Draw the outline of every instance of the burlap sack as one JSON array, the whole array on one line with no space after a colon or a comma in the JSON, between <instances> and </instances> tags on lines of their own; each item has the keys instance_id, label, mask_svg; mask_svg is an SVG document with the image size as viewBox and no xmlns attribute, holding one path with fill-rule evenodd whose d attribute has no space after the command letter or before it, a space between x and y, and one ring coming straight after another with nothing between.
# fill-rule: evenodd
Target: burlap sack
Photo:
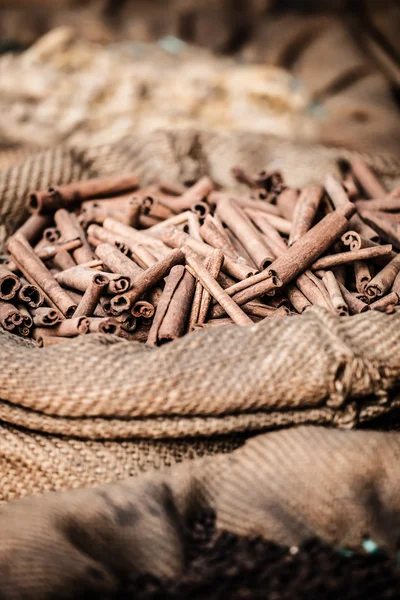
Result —
<instances>
[{"instance_id":1,"label":"burlap sack","mask_svg":"<svg viewBox=\"0 0 400 600\"><path fill-rule=\"evenodd\" d=\"M91 335L43 350L10 334L0 333L0 413L1 425L0 450L4 463L0 499L8 500L22 496L121 479L147 469L206 454L232 450L253 432L296 424L309 423L353 427L391 412L399 405L393 391L398 383L400 367L399 312L389 316L377 312L341 319L314 308L302 316L271 320L246 328L233 327L193 334L161 348L153 348L115 338ZM220 185L233 185L229 169L236 163L254 169L282 167L291 185L323 180L327 171L337 171L337 160L351 158L348 152L320 147L296 146L261 135L184 132L162 132L130 138L111 146L80 151L60 147L32 158L0 174L0 215L4 236L10 233L24 217L24 202L28 191L85 177L111 173L136 172L144 183L160 177L189 182L208 172ZM364 157L388 183L400 173L399 165L391 158Z\"/></svg>"},{"instance_id":2,"label":"burlap sack","mask_svg":"<svg viewBox=\"0 0 400 600\"><path fill-rule=\"evenodd\" d=\"M388 568L383 572L380 589L373 575L361 587L355 566L353 575L340 590L341 559L323 560L324 548L309 546L308 569L300 570L293 558L304 540L317 536L335 546L360 550L363 543L394 552L400 533L400 515L398 470L400 451L400 433L390 433L337 431L314 427L301 427L258 436L228 456L216 456L181 465L157 474L151 473L117 484L23 500L9 504L0 510L0 557L1 597L6 600L35 599L48 600L90 598L113 600L132 598L267 598L266 589L278 600L353 598L397 598L400 590L399 581ZM256 573L251 570L260 551L254 543L243 556L236 557L235 541L231 534L211 556L205 568L190 566L193 523L210 508L217 514L217 530L248 536L261 536L292 548L281 551L282 562L277 565L266 552ZM191 593L185 588L175 595L174 588L189 570L192 574ZM165 581L165 587L158 588L154 580L137 579L145 573ZM231 579L230 591L223 586ZM309 586L316 577L319 585ZM220 562L226 567L218 572Z\"/></svg>"}]
</instances>

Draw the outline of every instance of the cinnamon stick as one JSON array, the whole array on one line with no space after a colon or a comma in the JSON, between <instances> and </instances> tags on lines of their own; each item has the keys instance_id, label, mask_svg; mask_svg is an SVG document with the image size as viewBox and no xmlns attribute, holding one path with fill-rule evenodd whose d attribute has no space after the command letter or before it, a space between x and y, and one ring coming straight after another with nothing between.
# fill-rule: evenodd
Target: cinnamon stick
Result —
<instances>
[{"instance_id":1,"label":"cinnamon stick","mask_svg":"<svg viewBox=\"0 0 400 600\"><path fill-rule=\"evenodd\" d=\"M76 239L77 238L81 240L81 246L72 251L73 257L77 264L88 262L94 258L93 254L87 241L83 230L77 220L75 215L66 211L64 208L59 210L54 213L54 219L58 228L63 236L64 240Z\"/></svg>"},{"instance_id":2,"label":"cinnamon stick","mask_svg":"<svg viewBox=\"0 0 400 600\"><path fill-rule=\"evenodd\" d=\"M206 268L214 279L217 280L223 263L224 257L223 253L219 250L216 249L206 260L205 268ZM210 306L211 300L211 296L209 292L203 287L197 320L197 323L204 323Z\"/></svg>"},{"instance_id":3,"label":"cinnamon stick","mask_svg":"<svg viewBox=\"0 0 400 600\"><path fill-rule=\"evenodd\" d=\"M185 271L185 267L182 265L177 265L172 267L168 276L166 279L166 283L156 310L155 316L147 338L147 343L153 345L158 342L158 338L159 330L167 312L174 294L183 278Z\"/></svg>"},{"instance_id":4,"label":"cinnamon stick","mask_svg":"<svg viewBox=\"0 0 400 600\"><path fill-rule=\"evenodd\" d=\"M52 327L39 328L35 328L34 333L34 339L42 337L58 336L65 337L76 337L74 336L85 334L89 332L89 327L90 323L88 318L84 317L74 317L72 318L63 320L59 323Z\"/></svg>"},{"instance_id":5,"label":"cinnamon stick","mask_svg":"<svg viewBox=\"0 0 400 600\"><path fill-rule=\"evenodd\" d=\"M319 259L311 265L311 270L329 269L334 266L351 263L357 261L371 259L378 257L391 255L392 250L392 246L389 244L382 246L376 246L367 248L363 248L359 250L340 253L329 255Z\"/></svg>"},{"instance_id":6,"label":"cinnamon stick","mask_svg":"<svg viewBox=\"0 0 400 600\"><path fill-rule=\"evenodd\" d=\"M400 270L400 254L398 254L380 271L375 276L367 285L365 291L369 298L376 298L385 295L391 288Z\"/></svg>"},{"instance_id":7,"label":"cinnamon stick","mask_svg":"<svg viewBox=\"0 0 400 600\"><path fill-rule=\"evenodd\" d=\"M372 211L361 211L362 218L382 236L386 240L398 249L400 249L400 223L397 223L390 220L389 213L376 212Z\"/></svg>"},{"instance_id":8,"label":"cinnamon stick","mask_svg":"<svg viewBox=\"0 0 400 600\"><path fill-rule=\"evenodd\" d=\"M366 287L370 284L372 278L370 269L367 263L363 261L356 261L354 264L354 269L356 288L359 293L363 295L366 291Z\"/></svg>"},{"instance_id":9,"label":"cinnamon stick","mask_svg":"<svg viewBox=\"0 0 400 600\"><path fill-rule=\"evenodd\" d=\"M349 200L348 196L339 180L333 174L328 174L325 180L325 188L336 209L346 204ZM377 232L362 221L358 214L354 214L350 220L350 228L356 231L361 235L376 242L379 242L379 236Z\"/></svg>"},{"instance_id":10,"label":"cinnamon stick","mask_svg":"<svg viewBox=\"0 0 400 600\"><path fill-rule=\"evenodd\" d=\"M137 176L119 176L117 177L110 177L84 180L57 187L52 187L45 191L32 193L29 198L28 203L28 207L32 212L42 214L54 213L58 208L68 208L76 205L87 199L114 196L126 192L133 191L139 184Z\"/></svg>"},{"instance_id":11,"label":"cinnamon stick","mask_svg":"<svg viewBox=\"0 0 400 600\"><path fill-rule=\"evenodd\" d=\"M214 188L213 182L211 180L208 176L204 176L198 180L195 184L186 190L181 196L176 198L173 205L175 212L183 211L191 208L195 204L202 201L203 199L207 197Z\"/></svg>"},{"instance_id":12,"label":"cinnamon stick","mask_svg":"<svg viewBox=\"0 0 400 600\"><path fill-rule=\"evenodd\" d=\"M153 316L155 312L155 308L153 304L144 300L140 300L135 303L131 309L131 314L138 318L140 317L149 319Z\"/></svg>"},{"instance_id":13,"label":"cinnamon stick","mask_svg":"<svg viewBox=\"0 0 400 600\"><path fill-rule=\"evenodd\" d=\"M223 309L232 319L237 325L245 325L252 324L252 321L226 293L203 265L199 256L189 249L186 249L186 260L188 264L193 270L196 276L201 282L203 286L220 305Z\"/></svg>"},{"instance_id":14,"label":"cinnamon stick","mask_svg":"<svg viewBox=\"0 0 400 600\"><path fill-rule=\"evenodd\" d=\"M99 333L103 334L114 335L118 334L119 327L118 323L114 320L107 317L103 318L89 317L88 322L89 320L89 333Z\"/></svg>"},{"instance_id":15,"label":"cinnamon stick","mask_svg":"<svg viewBox=\"0 0 400 600\"><path fill-rule=\"evenodd\" d=\"M217 207L217 213L220 218L229 228L242 244L257 266L261 270L270 264L275 258L271 250L263 240L259 236L257 231L248 217L239 206L235 205L233 201L226 197L220 200Z\"/></svg>"},{"instance_id":16,"label":"cinnamon stick","mask_svg":"<svg viewBox=\"0 0 400 600\"><path fill-rule=\"evenodd\" d=\"M32 214L25 222L23 225L21 225L17 231L23 235L32 246L40 239L45 229L50 226L51 222L51 215L44 215Z\"/></svg>"},{"instance_id":17,"label":"cinnamon stick","mask_svg":"<svg viewBox=\"0 0 400 600\"><path fill-rule=\"evenodd\" d=\"M327 215L304 235L298 242L275 260L270 267L261 273L249 278L242 283L248 287L236 293L233 297L234 301L240 305L257 298L269 292L275 288L286 285L302 273L338 239L348 227L348 220L355 211L354 204L348 203Z\"/></svg>"},{"instance_id":18,"label":"cinnamon stick","mask_svg":"<svg viewBox=\"0 0 400 600\"><path fill-rule=\"evenodd\" d=\"M285 188L277 197L276 201L276 205L278 209L281 216L290 222L292 221L294 214L296 205L298 200L299 194L297 190L292 188Z\"/></svg>"},{"instance_id":19,"label":"cinnamon stick","mask_svg":"<svg viewBox=\"0 0 400 600\"><path fill-rule=\"evenodd\" d=\"M358 314L369 310L369 305L359 299L342 284L343 283L338 282L338 284L344 299L348 307L351 314Z\"/></svg>"},{"instance_id":20,"label":"cinnamon stick","mask_svg":"<svg viewBox=\"0 0 400 600\"><path fill-rule=\"evenodd\" d=\"M353 161L351 164L352 172L356 179L362 187L367 194L372 198L383 198L388 194L384 188L378 180L372 171L364 162L360 161Z\"/></svg>"},{"instance_id":21,"label":"cinnamon stick","mask_svg":"<svg viewBox=\"0 0 400 600\"><path fill-rule=\"evenodd\" d=\"M10 331L14 330L16 326L22 324L22 317L16 319L20 314L17 308L12 304L2 300L0 300L0 323L6 331Z\"/></svg>"},{"instance_id":22,"label":"cinnamon stick","mask_svg":"<svg viewBox=\"0 0 400 600\"><path fill-rule=\"evenodd\" d=\"M205 242L214 248L220 249L225 255L239 262L246 262L238 253L225 233L223 233L215 223L214 218L208 215L200 229L200 235Z\"/></svg>"},{"instance_id":23,"label":"cinnamon stick","mask_svg":"<svg viewBox=\"0 0 400 600\"><path fill-rule=\"evenodd\" d=\"M36 327L48 327L56 325L61 319L60 313L56 310L52 308L48 307L40 307L32 310L33 318L33 322Z\"/></svg>"},{"instance_id":24,"label":"cinnamon stick","mask_svg":"<svg viewBox=\"0 0 400 600\"><path fill-rule=\"evenodd\" d=\"M135 280L133 289L123 294L119 294L111 300L111 306L116 313L120 313L130 309L133 304L137 301L149 290L156 286L169 272L175 265L184 263L185 259L183 252L178 248L172 251L162 260L153 265L146 270Z\"/></svg>"},{"instance_id":25,"label":"cinnamon stick","mask_svg":"<svg viewBox=\"0 0 400 600\"><path fill-rule=\"evenodd\" d=\"M23 273L28 279L33 281L48 298L61 312L64 316L69 317L74 313L76 306L67 293L60 286L41 260L34 254L33 249L29 249L17 239L11 239L8 245L9 252L16 263L22 270Z\"/></svg>"},{"instance_id":26,"label":"cinnamon stick","mask_svg":"<svg viewBox=\"0 0 400 600\"><path fill-rule=\"evenodd\" d=\"M79 317L84 316L88 317L92 316L95 309L100 299L100 298L109 286L110 281L106 275L97 273L93 275L91 280L74 313L73 317Z\"/></svg>"},{"instance_id":27,"label":"cinnamon stick","mask_svg":"<svg viewBox=\"0 0 400 600\"><path fill-rule=\"evenodd\" d=\"M105 275L109 281L107 291L111 294L123 293L131 287L132 283L129 278L114 273L104 272L94 269L83 268L83 267L79 265L65 271L60 272L55 275L56 281L65 286L81 291L85 292L91 283L94 275Z\"/></svg>"},{"instance_id":28,"label":"cinnamon stick","mask_svg":"<svg viewBox=\"0 0 400 600\"><path fill-rule=\"evenodd\" d=\"M289 246L293 244L311 228L319 207L323 194L323 188L320 186L311 185L305 187L302 191L297 201L293 216L293 220L291 230L289 237Z\"/></svg>"},{"instance_id":29,"label":"cinnamon stick","mask_svg":"<svg viewBox=\"0 0 400 600\"><path fill-rule=\"evenodd\" d=\"M195 285L195 278L185 269L183 275L176 288L171 298L167 309L163 319L158 329L157 338L158 343L162 344L168 341L176 339L182 336L185 332L186 325L190 311ZM181 268L179 265L175 269Z\"/></svg>"},{"instance_id":30,"label":"cinnamon stick","mask_svg":"<svg viewBox=\"0 0 400 600\"><path fill-rule=\"evenodd\" d=\"M164 231L162 239L170 247L180 248L185 245L198 254L205 257L210 255L214 249L207 244L199 242L191 238L183 232L176 229L171 229ZM256 272L256 269L250 267L245 264L239 263L224 254L224 262L223 267L224 271L236 279L244 279L250 276Z\"/></svg>"},{"instance_id":31,"label":"cinnamon stick","mask_svg":"<svg viewBox=\"0 0 400 600\"><path fill-rule=\"evenodd\" d=\"M305 295L295 286L295 285L291 284L287 286L287 295L289 300L291 304L298 313L301 314L309 307L311 306L311 303Z\"/></svg>"},{"instance_id":32,"label":"cinnamon stick","mask_svg":"<svg viewBox=\"0 0 400 600\"><path fill-rule=\"evenodd\" d=\"M21 284L17 276L6 267L4 265L0 265L0 300L6 301L14 298L17 292L20 288Z\"/></svg>"},{"instance_id":33,"label":"cinnamon stick","mask_svg":"<svg viewBox=\"0 0 400 600\"><path fill-rule=\"evenodd\" d=\"M362 210L373 211L393 212L400 211L400 197L392 198L388 198L365 200L359 200L354 203L358 211L364 211Z\"/></svg>"},{"instance_id":34,"label":"cinnamon stick","mask_svg":"<svg viewBox=\"0 0 400 600\"><path fill-rule=\"evenodd\" d=\"M392 292L382 297L377 300L369 305L370 310L380 310L384 309L393 305L394 306L398 304L399 302L399 297L397 293L396 292Z\"/></svg>"},{"instance_id":35,"label":"cinnamon stick","mask_svg":"<svg viewBox=\"0 0 400 600\"><path fill-rule=\"evenodd\" d=\"M114 246L107 243L105 243L98 246L95 251L96 254L106 266L111 271L129 278L134 282L136 278L143 273L143 269Z\"/></svg>"},{"instance_id":36,"label":"cinnamon stick","mask_svg":"<svg viewBox=\"0 0 400 600\"><path fill-rule=\"evenodd\" d=\"M334 273L331 271L326 271L326 272L323 278L323 281L328 292L333 306L336 312L340 316L347 316L349 313L349 309L344 299L338 282L335 277Z\"/></svg>"}]
</instances>

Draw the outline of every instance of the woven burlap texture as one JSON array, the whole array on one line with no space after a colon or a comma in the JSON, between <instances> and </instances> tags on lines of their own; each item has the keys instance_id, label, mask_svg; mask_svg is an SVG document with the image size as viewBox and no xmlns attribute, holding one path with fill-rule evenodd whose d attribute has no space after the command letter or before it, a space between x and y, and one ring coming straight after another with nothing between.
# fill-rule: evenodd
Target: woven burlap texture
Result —
<instances>
[{"instance_id":1,"label":"woven burlap texture","mask_svg":"<svg viewBox=\"0 0 400 600\"><path fill-rule=\"evenodd\" d=\"M44 350L4 332L0 336L0 387L1 453L8 467L4 470L0 497L2 501L26 495L110 481L185 458L234 449L246 435L269 428L308 423L353 427L396 408L398 403L391 392L398 382L400 367L400 342L396 333L400 316L375 313L340 320L316 308L299 317L271 320L245 328L232 327L195 333L159 349L111 337L90 335ZM24 202L29 191L81 178L113 173L136 172L145 184L160 177L189 182L208 172L220 185L233 186L230 169L236 163L252 169L282 168L291 184L301 185L309 181L322 181L327 171L337 170L337 160L353 156L342 150L291 145L263 135L235 134L215 134L195 131L157 132L147 136L135 136L110 146L80 150L60 147L33 157L0 175L0 218L4 236L14 230L24 216ZM394 159L365 157L384 177L398 177L400 170Z\"/></svg>"},{"instance_id":2,"label":"woven burlap texture","mask_svg":"<svg viewBox=\"0 0 400 600\"><path fill-rule=\"evenodd\" d=\"M9 504L0 510L0 558L1 590L5 600L24 598L57 599L97 598L118 599L136 596L132 587L130 596L123 593L140 573L150 573L159 577L177 578L185 568L187 557L187 530L194 517L206 508L213 508L217 515L217 528L241 535L257 535L294 547L302 541L316 535L331 544L358 549L366 535L379 545L394 551L400 534L398 465L400 453L400 433L344 432L315 427L302 427L256 437L229 455L209 457L154 474L150 473L117 484L23 500Z\"/></svg>"}]
</instances>

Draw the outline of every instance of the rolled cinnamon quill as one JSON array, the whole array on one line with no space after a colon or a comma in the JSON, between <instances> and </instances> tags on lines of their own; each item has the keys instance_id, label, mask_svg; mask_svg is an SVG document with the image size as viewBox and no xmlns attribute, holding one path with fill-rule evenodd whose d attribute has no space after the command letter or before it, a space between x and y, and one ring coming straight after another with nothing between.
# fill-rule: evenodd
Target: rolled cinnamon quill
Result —
<instances>
[{"instance_id":1,"label":"rolled cinnamon quill","mask_svg":"<svg viewBox=\"0 0 400 600\"><path fill-rule=\"evenodd\" d=\"M113 335L117 334L119 329L119 325L114 319L106 317L102 318L92 317L88 318L89 324L89 333L100 333L104 334Z\"/></svg>"},{"instance_id":2,"label":"rolled cinnamon quill","mask_svg":"<svg viewBox=\"0 0 400 600\"><path fill-rule=\"evenodd\" d=\"M50 260L57 256L61 252L68 252L72 250L76 250L82 246L82 242L80 238L74 239L54 245L42 247L39 251L35 252L39 258L44 261Z\"/></svg>"},{"instance_id":3,"label":"rolled cinnamon quill","mask_svg":"<svg viewBox=\"0 0 400 600\"><path fill-rule=\"evenodd\" d=\"M349 313L349 309L343 297L341 290L333 272L331 271L327 271L323 277L323 281L328 292L333 306L336 312L340 316L347 316Z\"/></svg>"},{"instance_id":4,"label":"rolled cinnamon quill","mask_svg":"<svg viewBox=\"0 0 400 600\"><path fill-rule=\"evenodd\" d=\"M257 266L261 270L270 264L275 258L271 250L261 238L248 216L244 213L240 207L236 205L227 196L218 202L217 213L220 218L229 228L242 244Z\"/></svg>"},{"instance_id":5,"label":"rolled cinnamon quill","mask_svg":"<svg viewBox=\"0 0 400 600\"><path fill-rule=\"evenodd\" d=\"M55 212L54 217L55 222L65 241L78 238L82 241L81 246L72 251L74 260L79 264L87 262L93 259L94 257L86 238L85 234L78 221L75 215L64 209L61 209Z\"/></svg>"},{"instance_id":6,"label":"rolled cinnamon quill","mask_svg":"<svg viewBox=\"0 0 400 600\"><path fill-rule=\"evenodd\" d=\"M34 330L34 339L41 337L59 336L64 337L74 337L78 335L87 334L89 331L89 327L90 323L88 318L84 317L72 317L74 318L64 320L52 327L39 328L39 327Z\"/></svg>"},{"instance_id":7,"label":"rolled cinnamon quill","mask_svg":"<svg viewBox=\"0 0 400 600\"><path fill-rule=\"evenodd\" d=\"M136 278L143 273L143 269L129 258L126 256L118 249L114 246L108 243L105 243L98 246L95 251L96 254L102 261L110 271L128 277L134 282Z\"/></svg>"},{"instance_id":8,"label":"rolled cinnamon quill","mask_svg":"<svg viewBox=\"0 0 400 600\"><path fill-rule=\"evenodd\" d=\"M372 198L384 198L387 194L387 192L367 165L361 161L353 161L351 164L352 172L356 179L360 184L366 193Z\"/></svg>"},{"instance_id":9,"label":"rolled cinnamon quill","mask_svg":"<svg viewBox=\"0 0 400 600\"><path fill-rule=\"evenodd\" d=\"M311 303L305 295L295 286L295 285L291 284L287 286L287 296L291 304L294 308L299 314L303 313L307 308L311 306Z\"/></svg>"},{"instance_id":10,"label":"rolled cinnamon quill","mask_svg":"<svg viewBox=\"0 0 400 600\"><path fill-rule=\"evenodd\" d=\"M323 188L320 186L311 185L305 187L302 191L298 199L294 212L292 226L289 238L289 246L296 242L301 237L311 228L319 207L323 194Z\"/></svg>"},{"instance_id":11,"label":"rolled cinnamon quill","mask_svg":"<svg viewBox=\"0 0 400 600\"><path fill-rule=\"evenodd\" d=\"M95 269L88 269L81 266L77 266L67 270L56 274L55 279L61 284L74 289L85 292L91 283L94 275L105 275L109 281L107 292L110 294L116 294L125 292L130 288L132 283L130 279L126 277L112 273L99 271Z\"/></svg>"},{"instance_id":12,"label":"rolled cinnamon quill","mask_svg":"<svg viewBox=\"0 0 400 600\"><path fill-rule=\"evenodd\" d=\"M363 261L356 261L354 264L354 270L356 286L357 291L361 294L364 294L366 290L366 286L368 286L372 278L370 269L367 263Z\"/></svg>"},{"instance_id":13,"label":"rolled cinnamon quill","mask_svg":"<svg viewBox=\"0 0 400 600\"><path fill-rule=\"evenodd\" d=\"M237 325L245 325L252 324L251 320L242 310L226 293L208 271L203 264L200 258L192 251L189 248L186 252L186 259L187 263L192 269L197 278L200 280L203 286L213 297L222 308L232 319Z\"/></svg>"},{"instance_id":14,"label":"rolled cinnamon quill","mask_svg":"<svg viewBox=\"0 0 400 600\"><path fill-rule=\"evenodd\" d=\"M328 291L323 283L311 271L307 270L306 272L298 276L295 281L296 285L302 293L310 302L313 306L320 306L332 312L335 311Z\"/></svg>"},{"instance_id":15,"label":"rolled cinnamon quill","mask_svg":"<svg viewBox=\"0 0 400 600\"><path fill-rule=\"evenodd\" d=\"M183 274L171 298L163 319L159 326L157 334L157 342L160 344L179 338L185 333L187 320L189 315L194 291L195 279L185 268ZM173 269L181 269L183 266L177 266Z\"/></svg>"},{"instance_id":16,"label":"rolled cinnamon quill","mask_svg":"<svg viewBox=\"0 0 400 600\"><path fill-rule=\"evenodd\" d=\"M399 302L399 297L397 293L396 292L392 292L387 295L377 300L369 305L369 309L372 310L381 310L386 308L390 306L394 306L398 304Z\"/></svg>"},{"instance_id":17,"label":"rolled cinnamon quill","mask_svg":"<svg viewBox=\"0 0 400 600\"><path fill-rule=\"evenodd\" d=\"M44 296L40 290L36 285L30 284L23 279L21 279L22 286L18 292L18 296L19 300L28 306L32 308L37 308L41 306L44 302Z\"/></svg>"},{"instance_id":18,"label":"rolled cinnamon quill","mask_svg":"<svg viewBox=\"0 0 400 600\"><path fill-rule=\"evenodd\" d=\"M30 331L30 329L33 325L33 319L31 315L27 309L25 305L20 302L16 304L16 306L21 316L22 316L23 326L27 327Z\"/></svg>"},{"instance_id":19,"label":"rolled cinnamon quill","mask_svg":"<svg viewBox=\"0 0 400 600\"><path fill-rule=\"evenodd\" d=\"M278 216L266 213L262 213L264 217L277 231L286 235L290 235L291 230L292 226L292 223ZM252 218L256 217L260 211L257 209L253 209L245 208L244 210L246 214Z\"/></svg>"},{"instance_id":20,"label":"rolled cinnamon quill","mask_svg":"<svg viewBox=\"0 0 400 600\"><path fill-rule=\"evenodd\" d=\"M348 220L354 213L355 207L351 202L340 207L332 213L328 214L308 231L295 245L287 249L285 253L278 257L270 267L263 272L247 279L243 284L247 284L247 288L236 293L233 297L234 301L240 305L257 298L278 287L286 285L302 273L335 242L336 242L348 227Z\"/></svg>"},{"instance_id":21,"label":"rolled cinnamon quill","mask_svg":"<svg viewBox=\"0 0 400 600\"><path fill-rule=\"evenodd\" d=\"M9 252L16 263L21 269L26 278L34 282L47 297L61 312L64 316L69 317L74 313L76 306L67 293L57 282L41 260L35 254L32 249L28 248L19 241L15 239L11 239L8 245ZM19 297L23 300L22 296Z\"/></svg>"},{"instance_id":22,"label":"rolled cinnamon quill","mask_svg":"<svg viewBox=\"0 0 400 600\"><path fill-rule=\"evenodd\" d=\"M218 206L219 202L227 198L232 201L238 206L240 206L243 210L248 209L258 210L258 211L274 216L279 217L280 213L278 208L274 205L267 203L267 202L241 196L228 194L225 192L212 192L207 200L211 203L209 204L214 204Z\"/></svg>"},{"instance_id":23,"label":"rolled cinnamon quill","mask_svg":"<svg viewBox=\"0 0 400 600\"><path fill-rule=\"evenodd\" d=\"M216 249L206 260L205 266L213 278L217 280L223 263L224 257L223 253L220 250ZM201 298L197 320L198 323L204 323L206 319L207 315L211 302L211 295L207 289L203 288Z\"/></svg>"},{"instance_id":24,"label":"rolled cinnamon quill","mask_svg":"<svg viewBox=\"0 0 400 600\"><path fill-rule=\"evenodd\" d=\"M355 202L356 209L360 211L364 210L379 211L388 212L395 211L400 211L400 198L386 198L374 200L360 200Z\"/></svg>"},{"instance_id":25,"label":"rolled cinnamon quill","mask_svg":"<svg viewBox=\"0 0 400 600\"><path fill-rule=\"evenodd\" d=\"M135 317L139 318L140 317L149 319L154 316L155 309L154 305L147 301L143 300L140 300L135 303L131 309L131 314Z\"/></svg>"},{"instance_id":26,"label":"rolled cinnamon quill","mask_svg":"<svg viewBox=\"0 0 400 600\"><path fill-rule=\"evenodd\" d=\"M204 176L198 180L195 184L188 189L179 197L173 200L173 208L175 212L183 211L191 208L195 204L200 202L210 194L214 188L213 182L211 180L208 176Z\"/></svg>"},{"instance_id":27,"label":"rolled cinnamon quill","mask_svg":"<svg viewBox=\"0 0 400 600\"><path fill-rule=\"evenodd\" d=\"M378 232L381 236L398 249L400 249L400 223L397 223L390 219L389 213L376 212L372 211L361 211L362 218Z\"/></svg>"},{"instance_id":28,"label":"rolled cinnamon quill","mask_svg":"<svg viewBox=\"0 0 400 600\"><path fill-rule=\"evenodd\" d=\"M338 282L339 287L343 297L348 307L351 314L358 314L369 310L369 306L346 288L342 283Z\"/></svg>"},{"instance_id":29,"label":"rolled cinnamon quill","mask_svg":"<svg viewBox=\"0 0 400 600\"><path fill-rule=\"evenodd\" d=\"M367 285L365 291L369 298L375 298L380 297L390 290L400 270L400 254L398 254L380 271L375 276Z\"/></svg>"},{"instance_id":30,"label":"rolled cinnamon quill","mask_svg":"<svg viewBox=\"0 0 400 600\"><path fill-rule=\"evenodd\" d=\"M226 234L222 233L214 221L214 218L208 215L200 229L200 235L204 241L214 248L220 249L225 255L239 262L245 262L243 258L237 252Z\"/></svg>"},{"instance_id":31,"label":"rolled cinnamon quill","mask_svg":"<svg viewBox=\"0 0 400 600\"><path fill-rule=\"evenodd\" d=\"M311 265L311 270L329 269L335 266L362 260L373 259L378 257L390 255L392 251L392 247L389 243L388 245L369 247L371 248L363 248L359 250L334 254L323 257L319 259Z\"/></svg>"},{"instance_id":32,"label":"rolled cinnamon quill","mask_svg":"<svg viewBox=\"0 0 400 600\"><path fill-rule=\"evenodd\" d=\"M50 215L44 215L32 214L25 222L17 231L23 235L32 246L40 239L45 229L50 226L52 220Z\"/></svg>"},{"instance_id":33,"label":"rolled cinnamon quill","mask_svg":"<svg viewBox=\"0 0 400 600\"><path fill-rule=\"evenodd\" d=\"M156 344L159 340L158 336L160 327L166 315L174 295L178 287L184 276L186 270L183 265L176 265L171 269L166 281L164 289L157 307L155 315L148 335L147 342L149 344Z\"/></svg>"},{"instance_id":34,"label":"rolled cinnamon quill","mask_svg":"<svg viewBox=\"0 0 400 600\"><path fill-rule=\"evenodd\" d=\"M13 304L0 300L0 323L6 331L10 331L14 330L16 326L22 324L22 317L19 316L20 314L17 308ZM19 323L18 320L18 316L19 318Z\"/></svg>"},{"instance_id":35,"label":"rolled cinnamon quill","mask_svg":"<svg viewBox=\"0 0 400 600\"><path fill-rule=\"evenodd\" d=\"M162 240L169 246L179 248L185 245L201 256L208 257L214 249L206 243L199 242L178 229L168 229L163 232ZM224 254L224 262L223 267L224 271L236 279L241 280L253 275L257 270L245 264L239 263Z\"/></svg>"},{"instance_id":36,"label":"rolled cinnamon quill","mask_svg":"<svg viewBox=\"0 0 400 600\"><path fill-rule=\"evenodd\" d=\"M52 308L48 307L40 307L32 310L33 318L33 322L36 327L50 327L55 325L61 321L61 317L58 311Z\"/></svg>"},{"instance_id":37,"label":"rolled cinnamon quill","mask_svg":"<svg viewBox=\"0 0 400 600\"><path fill-rule=\"evenodd\" d=\"M335 208L345 205L349 200L348 196L341 183L334 175L328 174L325 180L325 188L329 195ZM350 227L364 237L372 240L379 243L379 236L377 232L362 221L358 214L354 214L350 220Z\"/></svg>"},{"instance_id":38,"label":"rolled cinnamon quill","mask_svg":"<svg viewBox=\"0 0 400 600\"><path fill-rule=\"evenodd\" d=\"M68 208L88 199L112 196L132 191L138 186L138 178L135 176L120 176L85 180L57 187L52 187L45 191L37 192L30 195L28 202L28 207L32 212L42 214L51 213L60 208Z\"/></svg>"},{"instance_id":39,"label":"rolled cinnamon quill","mask_svg":"<svg viewBox=\"0 0 400 600\"><path fill-rule=\"evenodd\" d=\"M299 194L297 190L292 188L286 188L279 194L276 200L276 205L278 209L281 216L289 222L293 220L296 205L298 200Z\"/></svg>"},{"instance_id":40,"label":"rolled cinnamon quill","mask_svg":"<svg viewBox=\"0 0 400 600\"><path fill-rule=\"evenodd\" d=\"M92 278L87 288L74 313L73 317L79 317L84 316L88 317L92 316L95 309L103 293L108 289L110 281L106 275L97 273L92 275Z\"/></svg>"},{"instance_id":41,"label":"rolled cinnamon quill","mask_svg":"<svg viewBox=\"0 0 400 600\"><path fill-rule=\"evenodd\" d=\"M21 284L19 278L6 267L4 265L0 265L0 299L6 301L12 299L20 288Z\"/></svg>"},{"instance_id":42,"label":"rolled cinnamon quill","mask_svg":"<svg viewBox=\"0 0 400 600\"><path fill-rule=\"evenodd\" d=\"M160 239L146 232L141 231L110 218L106 218L103 224L103 227L110 232L128 239L136 244L142 245L151 250L152 249L167 253L168 250Z\"/></svg>"},{"instance_id":43,"label":"rolled cinnamon quill","mask_svg":"<svg viewBox=\"0 0 400 600\"><path fill-rule=\"evenodd\" d=\"M279 256L283 252L285 252L287 248L287 244L276 229L265 216L257 211L247 211L248 215L254 223L266 237L267 243L272 250L275 256Z\"/></svg>"},{"instance_id":44,"label":"rolled cinnamon quill","mask_svg":"<svg viewBox=\"0 0 400 600\"><path fill-rule=\"evenodd\" d=\"M139 276L135 280L133 288L129 291L123 294L119 294L111 300L111 308L118 314L130 309L132 305L136 302L149 290L156 286L169 272L173 266L184 263L185 259L183 252L179 249L175 249L168 254L165 258L150 267Z\"/></svg>"}]
</instances>

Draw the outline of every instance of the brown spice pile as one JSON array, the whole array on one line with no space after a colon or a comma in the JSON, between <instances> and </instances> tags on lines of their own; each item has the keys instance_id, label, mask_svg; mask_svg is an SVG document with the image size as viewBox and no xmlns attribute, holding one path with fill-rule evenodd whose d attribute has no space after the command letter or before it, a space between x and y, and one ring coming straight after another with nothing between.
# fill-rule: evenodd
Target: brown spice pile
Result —
<instances>
[{"instance_id":1,"label":"brown spice pile","mask_svg":"<svg viewBox=\"0 0 400 600\"><path fill-rule=\"evenodd\" d=\"M312 305L319 305L336 314L346 316L370 310L391 311L400 300L400 191L388 193L364 163L353 163L341 181L332 175L326 177L325 186L309 185L300 190L287 187L280 172L250 174L238 167L232 170L236 179L247 186L249 193L238 196L217 188L206 175L189 188L163 181L143 189L135 175L82 181L33 193L27 203L32 215L9 240L0 268L0 323L5 329L35 340L39 346L48 346L88 332L115 334L124 338L159 345L197 330L231 324L246 326L267 318L275 318L302 312Z\"/></svg>"}]
</instances>

